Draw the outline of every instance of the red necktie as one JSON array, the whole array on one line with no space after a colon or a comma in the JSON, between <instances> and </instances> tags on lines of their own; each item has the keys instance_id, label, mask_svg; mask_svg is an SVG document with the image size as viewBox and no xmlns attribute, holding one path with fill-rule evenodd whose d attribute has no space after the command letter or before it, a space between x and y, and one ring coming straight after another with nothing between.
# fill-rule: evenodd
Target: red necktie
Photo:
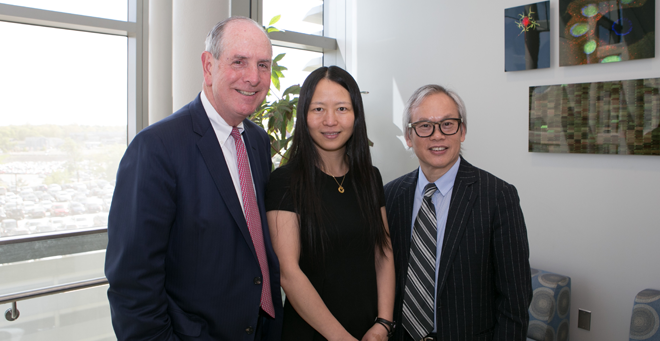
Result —
<instances>
[{"instance_id":1,"label":"red necktie","mask_svg":"<svg viewBox=\"0 0 660 341\"><path fill-rule=\"evenodd\" d=\"M254 190L252 178L249 166L249 162L245 146L237 127L233 127L231 135L234 139L237 155L237 161L245 215L248 227L253 243L259 263L262 275L262 283L261 308L272 317L274 318L275 314L271 295L269 271L265 249L261 220Z\"/></svg>"}]
</instances>

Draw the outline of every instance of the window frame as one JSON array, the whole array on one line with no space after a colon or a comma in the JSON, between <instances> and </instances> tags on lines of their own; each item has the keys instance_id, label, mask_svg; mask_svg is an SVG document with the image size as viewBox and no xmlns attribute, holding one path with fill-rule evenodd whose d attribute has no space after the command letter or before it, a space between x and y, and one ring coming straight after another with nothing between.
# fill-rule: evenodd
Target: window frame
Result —
<instances>
[{"instance_id":1,"label":"window frame","mask_svg":"<svg viewBox=\"0 0 660 341\"><path fill-rule=\"evenodd\" d=\"M148 0L127 0L128 16L126 21L115 20L5 4L0 4L0 21L101 34L106 34L127 37L127 146L137 133L148 126ZM22 236L3 238L0 242L0 264L100 250L105 249L107 244L107 227L50 234L46 233L27 237Z\"/></svg>"},{"instance_id":2,"label":"window frame","mask_svg":"<svg viewBox=\"0 0 660 341\"><path fill-rule=\"evenodd\" d=\"M268 33L273 46L278 46L324 53L323 65L326 65L326 55L338 51L337 37L331 33L336 31L329 27L331 13L335 11L336 3L343 3L344 0L324 0L323 4L324 14L324 36L321 36L290 31ZM231 16L239 15L248 17L265 26L263 22L263 0L231 0ZM332 22L340 27L343 23Z\"/></svg>"}]
</instances>

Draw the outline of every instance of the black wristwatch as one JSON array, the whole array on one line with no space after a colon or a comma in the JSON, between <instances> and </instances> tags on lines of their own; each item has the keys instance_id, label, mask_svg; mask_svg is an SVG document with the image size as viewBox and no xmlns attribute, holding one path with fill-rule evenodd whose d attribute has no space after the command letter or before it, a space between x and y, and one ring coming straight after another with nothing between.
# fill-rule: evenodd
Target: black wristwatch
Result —
<instances>
[{"instance_id":1,"label":"black wristwatch","mask_svg":"<svg viewBox=\"0 0 660 341\"><path fill-rule=\"evenodd\" d=\"M375 319L375 323L377 323L383 326L387 331L387 336L388 338L392 337L393 334L396 326L396 323L392 321L389 321L385 319L378 317Z\"/></svg>"}]
</instances>

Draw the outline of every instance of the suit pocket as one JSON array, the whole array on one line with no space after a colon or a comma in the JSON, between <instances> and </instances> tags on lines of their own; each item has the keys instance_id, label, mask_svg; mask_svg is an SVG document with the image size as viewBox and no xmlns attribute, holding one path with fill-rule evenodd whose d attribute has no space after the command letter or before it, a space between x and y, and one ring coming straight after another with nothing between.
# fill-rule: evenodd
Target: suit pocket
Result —
<instances>
[{"instance_id":1,"label":"suit pocket","mask_svg":"<svg viewBox=\"0 0 660 341\"><path fill-rule=\"evenodd\" d=\"M198 337L201 333L202 327L206 324L200 317L190 314L184 312L177 309L167 309L172 322L172 326L175 333L193 337Z\"/></svg>"},{"instance_id":2,"label":"suit pocket","mask_svg":"<svg viewBox=\"0 0 660 341\"><path fill-rule=\"evenodd\" d=\"M494 326L491 326L487 328L487 329L475 332L474 335L474 339L477 340L491 340L494 332Z\"/></svg>"}]
</instances>

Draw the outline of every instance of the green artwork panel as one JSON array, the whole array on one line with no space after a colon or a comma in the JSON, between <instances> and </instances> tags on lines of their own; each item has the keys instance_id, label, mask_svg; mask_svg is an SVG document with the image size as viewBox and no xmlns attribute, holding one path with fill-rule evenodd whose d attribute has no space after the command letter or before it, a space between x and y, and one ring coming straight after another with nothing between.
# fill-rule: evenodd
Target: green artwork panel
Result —
<instances>
[{"instance_id":1,"label":"green artwork panel","mask_svg":"<svg viewBox=\"0 0 660 341\"><path fill-rule=\"evenodd\" d=\"M529 87L529 152L558 153L620 154L651 155L660 155L660 78L602 82L569 84Z\"/></svg>"}]
</instances>

